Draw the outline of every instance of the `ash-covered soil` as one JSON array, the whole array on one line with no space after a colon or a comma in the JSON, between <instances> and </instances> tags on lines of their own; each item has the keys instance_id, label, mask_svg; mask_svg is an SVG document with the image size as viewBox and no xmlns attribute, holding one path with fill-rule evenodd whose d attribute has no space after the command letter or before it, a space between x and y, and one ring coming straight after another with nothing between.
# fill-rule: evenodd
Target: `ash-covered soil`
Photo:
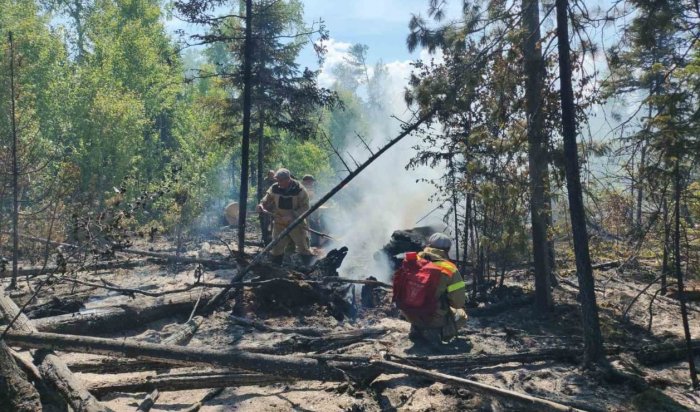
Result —
<instances>
[{"instance_id":1,"label":"ash-covered soil","mask_svg":"<svg viewBox=\"0 0 700 412\"><path fill-rule=\"evenodd\" d=\"M626 411L661 411L700 410L700 393L691 390L686 361L681 360L652 366L641 365L633 352L644 345L683 339L679 305L676 300L658 295L650 306L656 287L640 295L629 311L628 306L655 276L654 267L639 266L620 273L615 269L596 272L597 296L605 341L613 353L607 357L614 368L632 379L615 379L600 371L583 369L577 360L567 359L468 367L453 364L439 371L493 386L552 400L587 410ZM554 291L555 311L547 316L538 316L530 305L508 304L531 292L533 283L525 271L506 273L505 286L498 299L491 297L490 305L500 304L501 310L473 309L459 340L438 353L412 343L407 337L409 326L390 305L390 293L384 294L380 307L364 309L359 301L361 285L356 285L357 314L355 318L336 319L324 305L311 303L302 307L276 306L274 301L261 306L254 287L246 287L244 317L274 328L316 327L338 332L374 328L385 329L383 334L344 346L321 349L321 353L354 355L375 358L381 355L409 363L411 357L462 354L475 357L519 353L550 348L579 348L582 344L575 277L567 277ZM522 405L513 404L504 399L478 395L469 390L402 374L386 373L365 386L334 382L300 381L230 387L203 405L200 411L441 411L468 410L483 411L524 410ZM191 348L208 347L227 350L273 351L295 337L287 333L267 331L241 324L233 315L230 302L205 319L187 346ZM141 257L117 256L121 259L138 259L138 268L76 273L76 279L152 291L174 290L195 281L195 265L163 264ZM47 285L34 299L40 302L54 297L89 296L84 310L128 304L143 304L168 297L127 296L116 292L63 281ZM179 315L149 323L146 327L116 331L101 336L115 338L127 337L152 342L165 340L188 315ZM162 391L152 411L172 411L185 410L206 395L209 389ZM203 239L186 244L187 255L219 260L229 255L227 248L216 239ZM115 393L102 396L104 404L117 411L133 411L147 393ZM76 373L86 384L121 380L128 376L141 377L164 375L168 371L147 371L128 374ZM24 303L42 278L20 281L20 289L11 293L17 303ZM238 269L204 270L202 281L226 283ZM700 336L700 304L690 303L690 323L693 336ZM173 253L174 246L162 238L154 243L142 242L135 247ZM59 353L68 362L97 356ZM207 368L177 368L177 373L190 371L205 372ZM225 231L217 237L231 241L233 234ZM254 254L258 249L253 247L246 251ZM199 294L200 288L185 293ZM29 352L21 352L29 359Z\"/></svg>"}]
</instances>

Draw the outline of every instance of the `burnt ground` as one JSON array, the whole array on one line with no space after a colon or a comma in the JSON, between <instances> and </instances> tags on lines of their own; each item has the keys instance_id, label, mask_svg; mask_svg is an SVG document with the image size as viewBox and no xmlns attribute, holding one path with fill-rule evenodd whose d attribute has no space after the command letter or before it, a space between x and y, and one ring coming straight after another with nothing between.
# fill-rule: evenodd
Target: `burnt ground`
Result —
<instances>
[{"instance_id":1,"label":"burnt ground","mask_svg":"<svg viewBox=\"0 0 700 412\"><path fill-rule=\"evenodd\" d=\"M583 369L577 360L566 359L526 363L512 363L470 368L453 366L441 371L490 385L549 399L588 410L629 411L665 411L700 410L700 393L690 388L686 362L678 361L645 367L634 357L634 350L644 345L681 339L683 332L678 303L670 297L658 297L649 305L656 286L640 296L624 319L623 314L631 302L655 275L654 266L639 264L620 273L617 269L596 272L596 286L602 326L606 344L618 353L607 357L614 368L636 379L612 379L599 372ZM202 406L201 411L287 411L378 411L382 410L425 411L475 410L482 411L523 410L520 406L474 394L470 391L402 374L383 374L366 387L349 387L344 383L300 381L226 388L223 392ZM484 307L470 310L470 317L459 341L441 354L464 353L475 356L517 353L549 348L580 347L582 343L575 279L570 276L554 290L555 311L547 316L538 316L531 306L514 304L533 290L532 282L523 270L507 273L499 301L501 310L490 311ZM387 330L384 335L324 352L366 356L388 353L398 359L408 356L436 354L426 348L414 346L407 338L409 326L391 306L389 293L385 294L378 307L371 309L360 308L355 319L336 320L322 304L287 305L261 304L254 288L246 292L245 316L273 327L321 327L341 331L380 327ZM289 339L285 333L265 332L241 325L232 318L230 306L224 306L204 322L188 345L192 347L204 346L221 349L264 349ZM139 264L136 268L77 273L75 278L106 281L122 286L150 290L171 290L194 281L195 265L163 264L144 258L132 258ZM134 297L67 282L55 282L42 290L35 299L40 302L56 297L88 296L84 310L124 304L138 304L163 298ZM187 315L177 315L131 330L118 330L101 336L116 338L127 337L154 342L164 340ZM162 392L152 411L183 411L207 393L207 389ZM217 259L230 254L219 240L209 237L186 243L187 255ZM134 410L146 393L117 393L104 395L101 400L116 411ZM20 290L11 292L15 302L24 303L41 278L20 281ZM236 269L206 270L203 280L223 283L235 274ZM87 383L123 379L125 374L99 374L77 373ZM142 241L136 247L171 252L175 249L167 239L160 239L153 243ZM700 336L700 305L692 302L690 314L692 336ZM70 362L95 356L63 353L62 357ZM233 233L226 231L216 234L219 239L232 240ZM152 376L157 372L134 372L128 376ZM649 329L649 307L653 312L653 321ZM253 247L246 251L253 254L257 249Z\"/></svg>"}]
</instances>

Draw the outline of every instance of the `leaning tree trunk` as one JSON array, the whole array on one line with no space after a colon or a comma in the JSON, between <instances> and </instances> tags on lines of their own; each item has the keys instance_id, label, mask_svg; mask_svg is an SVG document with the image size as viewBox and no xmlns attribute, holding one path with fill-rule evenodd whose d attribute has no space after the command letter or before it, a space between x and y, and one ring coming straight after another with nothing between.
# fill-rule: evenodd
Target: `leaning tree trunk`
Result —
<instances>
[{"instance_id":1,"label":"leaning tree trunk","mask_svg":"<svg viewBox=\"0 0 700 412\"><path fill-rule=\"evenodd\" d=\"M241 154L241 169L239 199L238 236L238 249L240 253L244 253L245 243L246 221L248 193L249 166L250 136L251 113L252 71L252 0L246 0L245 5L245 38L243 64L243 124Z\"/></svg>"},{"instance_id":2,"label":"leaning tree trunk","mask_svg":"<svg viewBox=\"0 0 700 412\"><path fill-rule=\"evenodd\" d=\"M681 192L682 190L679 160L676 160L674 170L674 237L673 241L674 249L674 269L677 283L678 293L678 298L680 302L682 320L687 350L687 355L689 366L689 372L693 388L697 389L699 385L698 380L693 351L692 339L689 327L683 276L681 267L680 230L680 212Z\"/></svg>"},{"instance_id":3,"label":"leaning tree trunk","mask_svg":"<svg viewBox=\"0 0 700 412\"><path fill-rule=\"evenodd\" d=\"M581 300L581 309L584 339L584 362L589 365L604 358L603 340L600 327L589 248L578 160L576 134L575 106L572 82L572 75L568 27L568 0L556 0L560 82L564 152L567 186L577 271Z\"/></svg>"},{"instance_id":4,"label":"leaning tree trunk","mask_svg":"<svg viewBox=\"0 0 700 412\"><path fill-rule=\"evenodd\" d=\"M528 151L530 190L530 207L532 227L532 245L535 275L535 303L539 312L544 313L550 311L553 305L551 292L548 245L548 221L545 191L545 182L547 167L547 155L546 138L544 134L544 119L542 94L544 87L544 63L540 44L539 11L539 0L522 0L523 25L525 30L525 37L523 45L525 80L525 104L527 123Z\"/></svg>"}]
</instances>

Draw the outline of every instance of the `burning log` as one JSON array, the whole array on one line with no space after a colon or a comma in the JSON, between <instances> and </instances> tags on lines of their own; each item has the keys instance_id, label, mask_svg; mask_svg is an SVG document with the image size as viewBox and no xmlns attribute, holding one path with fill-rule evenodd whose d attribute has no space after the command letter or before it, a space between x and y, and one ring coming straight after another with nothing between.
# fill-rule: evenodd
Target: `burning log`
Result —
<instances>
[{"instance_id":1,"label":"burning log","mask_svg":"<svg viewBox=\"0 0 700 412\"><path fill-rule=\"evenodd\" d=\"M10 352L10 350L4 342L0 341L0 411L7 411L30 412L41 410L42 407L39 394L35 388L28 380L24 372L19 368Z\"/></svg>"},{"instance_id":2,"label":"burning log","mask_svg":"<svg viewBox=\"0 0 700 412\"><path fill-rule=\"evenodd\" d=\"M88 392L80 381L74 377L63 361L52 352L44 351L37 360L40 372L45 381L55 387L74 410L89 412L106 412L110 410L102 405ZM0 312L13 328L5 333L37 333L36 329L26 315L22 314L16 304L4 293L4 289L0 285Z\"/></svg>"},{"instance_id":3,"label":"burning log","mask_svg":"<svg viewBox=\"0 0 700 412\"><path fill-rule=\"evenodd\" d=\"M265 385L291 380L280 377L252 372L240 371L209 371L203 372L179 371L162 375L153 374L146 376L126 377L113 381L99 381L90 383L87 388L96 396L101 397L112 392L150 392L156 389L163 392L172 391L232 387L230 386L258 385Z\"/></svg>"},{"instance_id":4,"label":"burning log","mask_svg":"<svg viewBox=\"0 0 700 412\"><path fill-rule=\"evenodd\" d=\"M184 313L188 313L199 298L199 293L185 293L168 295L162 299L137 299L132 303L118 307L99 308L89 312L68 314L34 320L34 324L37 330L47 332L56 332L89 335L139 327L156 320ZM205 291L201 301L207 301L214 293Z\"/></svg>"}]
</instances>

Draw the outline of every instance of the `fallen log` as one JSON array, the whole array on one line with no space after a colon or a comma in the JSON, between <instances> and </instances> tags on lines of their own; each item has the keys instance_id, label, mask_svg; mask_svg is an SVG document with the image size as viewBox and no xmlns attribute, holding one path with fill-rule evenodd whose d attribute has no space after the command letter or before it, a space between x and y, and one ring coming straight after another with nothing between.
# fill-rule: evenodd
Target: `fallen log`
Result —
<instances>
[{"instance_id":1,"label":"fallen log","mask_svg":"<svg viewBox=\"0 0 700 412\"><path fill-rule=\"evenodd\" d=\"M151 408L152 408L159 397L160 393L157 389L153 389L151 393L141 402L137 408L136 412L149 412Z\"/></svg>"},{"instance_id":2,"label":"fallen log","mask_svg":"<svg viewBox=\"0 0 700 412\"><path fill-rule=\"evenodd\" d=\"M688 348L685 341L678 341L644 346L635 352L635 356L641 364L649 366L670 362L686 360L688 356ZM700 340L692 340L691 345L694 355L696 356L700 355Z\"/></svg>"},{"instance_id":3,"label":"fallen log","mask_svg":"<svg viewBox=\"0 0 700 412\"><path fill-rule=\"evenodd\" d=\"M82 383L73 375L60 358L51 352L44 351L38 362L39 370L44 380L55 388L75 411L83 412L106 412L111 410L100 403L87 391ZM0 312L12 327L5 336L10 333L37 333L36 329L26 315L22 314L16 304L4 293L4 290L0 284Z\"/></svg>"},{"instance_id":4,"label":"fallen log","mask_svg":"<svg viewBox=\"0 0 700 412\"><path fill-rule=\"evenodd\" d=\"M450 385L461 387L482 395L514 402L529 408L540 411L579 412L584 412L563 404L513 391L499 388L482 383L461 378L412 366L404 365L395 362L384 360L379 360L372 363L385 371L389 371L408 374L412 376L421 376L435 382L439 382Z\"/></svg>"},{"instance_id":5,"label":"fallen log","mask_svg":"<svg viewBox=\"0 0 700 412\"><path fill-rule=\"evenodd\" d=\"M157 389L162 392L201 389L220 388L249 385L266 385L290 380L280 377L245 371L229 371L185 372L176 372L162 375L132 376L126 377L116 380L91 382L87 388L96 396L101 397L109 393L116 392L138 393L143 392L150 392Z\"/></svg>"},{"instance_id":6,"label":"fallen log","mask_svg":"<svg viewBox=\"0 0 700 412\"><path fill-rule=\"evenodd\" d=\"M82 334L89 335L110 332L117 330L137 328L153 321L183 313L189 313L199 297L199 292L184 293L168 295L162 298L154 299L135 299L132 303L118 307L112 307L98 308L80 313L62 315L38 319L33 321L37 330L45 332L58 332L72 334ZM212 296L212 292L205 291L202 300L206 301Z\"/></svg>"},{"instance_id":7,"label":"fallen log","mask_svg":"<svg viewBox=\"0 0 700 412\"><path fill-rule=\"evenodd\" d=\"M622 264L621 263L620 259L615 261L602 262L595 264L592 265L592 269L597 270L606 270L618 267Z\"/></svg>"},{"instance_id":8,"label":"fallen log","mask_svg":"<svg viewBox=\"0 0 700 412\"><path fill-rule=\"evenodd\" d=\"M20 368L16 363L6 344L0 340L0 411L34 412L42 409L40 396L35 387L29 381L26 374Z\"/></svg>"},{"instance_id":9,"label":"fallen log","mask_svg":"<svg viewBox=\"0 0 700 412\"><path fill-rule=\"evenodd\" d=\"M103 270L122 269L127 269L139 266L142 262L126 260L128 261L121 261L103 262L76 267L68 269L56 266L41 268L22 268L18 269L18 276L26 276L33 277L58 273L61 273L65 271L81 271L79 272L88 271L90 272ZM11 273L0 273L0 278L7 278L11 277Z\"/></svg>"},{"instance_id":10,"label":"fallen log","mask_svg":"<svg viewBox=\"0 0 700 412\"><path fill-rule=\"evenodd\" d=\"M185 256L181 256L160 252L147 251L129 248L120 248L115 251L122 253L148 257L151 258L168 262L184 263L189 264L200 264L212 267L219 267L236 268L239 266L235 261L225 260L205 259Z\"/></svg>"},{"instance_id":11,"label":"fallen log","mask_svg":"<svg viewBox=\"0 0 700 412\"><path fill-rule=\"evenodd\" d=\"M164 362L185 366L205 366L238 368L281 377L311 380L345 380L357 371L356 381L375 377L376 373L361 365L348 362L327 362L300 356L286 356L251 353L239 351L223 351L204 347L192 348L135 341L131 339L111 339L40 332L26 333L26 332L7 331L5 340L10 344L25 348L49 348L69 352L96 354L115 357L124 357L148 361Z\"/></svg>"}]
</instances>

